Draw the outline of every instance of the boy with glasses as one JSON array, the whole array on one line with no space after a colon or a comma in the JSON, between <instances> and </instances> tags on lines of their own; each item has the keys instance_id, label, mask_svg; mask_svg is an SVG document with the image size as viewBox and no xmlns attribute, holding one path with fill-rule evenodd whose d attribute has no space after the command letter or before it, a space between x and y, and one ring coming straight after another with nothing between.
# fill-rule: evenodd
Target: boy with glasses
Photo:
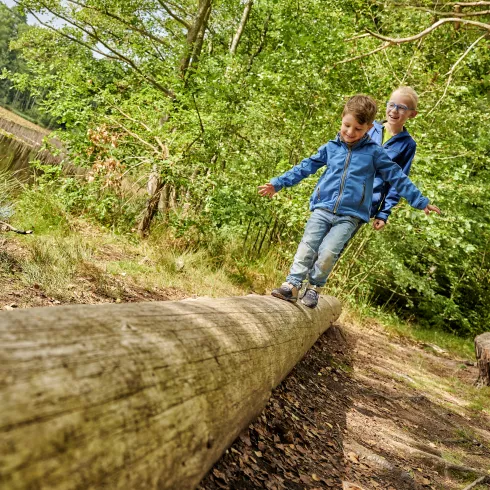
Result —
<instances>
[{"instance_id":1,"label":"boy with glasses","mask_svg":"<svg viewBox=\"0 0 490 490\"><path fill-rule=\"evenodd\" d=\"M417 115L418 95L410 86L400 86L391 95L386 105L386 119L381 122L374 121L374 126L368 133L371 139L383 147L391 159L400 166L405 175L409 175L412 163L416 150L416 143L405 127L405 123ZM385 181L380 173L376 173L373 188L373 199L370 217L374 217L373 226L374 230L381 230L385 225L391 213L392 208L398 204L400 197L396 190L389 183Z\"/></svg>"},{"instance_id":2,"label":"boy with glasses","mask_svg":"<svg viewBox=\"0 0 490 490\"><path fill-rule=\"evenodd\" d=\"M316 186L310 201L311 216L308 221L288 276L282 285L272 291L272 295L284 300L295 302L304 280L308 278L309 283L301 302L312 309L318 304L319 291L324 285L340 253L361 223L369 221L371 208L374 178L377 172L399 192L414 208L421 209L427 214L433 211L440 214L439 208L430 204L428 200L393 161L388 156L385 151L366 134L372 128L377 109L375 101L369 97L362 95L356 95L348 100L343 110L341 127L337 137L321 147L316 155L305 159L291 170L259 187L259 195L270 197L283 188L295 185L322 167L327 166Z\"/></svg>"}]
</instances>

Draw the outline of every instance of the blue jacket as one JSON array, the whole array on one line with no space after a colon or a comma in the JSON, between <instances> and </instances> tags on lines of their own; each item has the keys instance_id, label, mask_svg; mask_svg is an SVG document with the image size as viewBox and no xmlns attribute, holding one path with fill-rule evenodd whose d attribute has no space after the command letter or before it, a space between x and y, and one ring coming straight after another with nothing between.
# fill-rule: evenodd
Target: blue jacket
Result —
<instances>
[{"instance_id":1,"label":"blue jacket","mask_svg":"<svg viewBox=\"0 0 490 490\"><path fill-rule=\"evenodd\" d=\"M410 205L418 209L424 209L429 202L403 172L400 167L392 162L383 148L376 143L367 135L350 148L337 135L336 139L330 141L318 149L318 153L304 160L280 176L270 180L276 192L285 187L293 186L322 167L327 166L318 182L310 199L310 211L319 208L328 210L336 214L356 217L365 222L369 221L372 200L374 177L377 172L398 191L400 195L406 198Z\"/></svg>"},{"instance_id":2,"label":"blue jacket","mask_svg":"<svg viewBox=\"0 0 490 490\"><path fill-rule=\"evenodd\" d=\"M383 147L391 159L400 166L405 175L409 175L412 163L416 150L416 143L406 129L391 138L382 146L383 133L383 124L375 121L374 126L368 133L372 140ZM371 217L375 217L387 221L393 207L397 205L401 197L392 186L382 178L381 174L376 172L373 188L373 199L371 211Z\"/></svg>"}]
</instances>

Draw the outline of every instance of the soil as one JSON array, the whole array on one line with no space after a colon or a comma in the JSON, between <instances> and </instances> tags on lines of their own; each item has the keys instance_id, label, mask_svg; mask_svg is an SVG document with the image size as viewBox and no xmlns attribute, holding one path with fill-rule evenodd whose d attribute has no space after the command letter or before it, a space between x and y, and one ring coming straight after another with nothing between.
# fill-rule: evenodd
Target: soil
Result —
<instances>
[{"instance_id":1,"label":"soil","mask_svg":"<svg viewBox=\"0 0 490 490\"><path fill-rule=\"evenodd\" d=\"M486 402L478 406L472 403L473 384L479 375L474 360L458 359L437 346L421 344L403 337L394 337L374 320L364 319L361 324L344 315L322 336L305 357L276 389L264 411L240 436L210 471L200 485L199 490L306 489L385 490L461 489L490 472L490 387L477 393L487 393ZM124 277L104 276L101 282L101 268L88 265L78 278L66 303L91 303L175 300L189 296L183 291L172 289L146 290ZM20 261L24 252L17 242L0 237L0 309L61 305L61 301L50 297L36 284L27 286L19 278ZM490 482L471 487L478 490L490 487Z\"/></svg>"},{"instance_id":2,"label":"soil","mask_svg":"<svg viewBox=\"0 0 490 490\"><path fill-rule=\"evenodd\" d=\"M382 327L373 322L363 326L344 320L328 330L282 383L276 389L261 416L245 430L201 483L199 490L306 489L385 490L462 489L486 473L490 467L490 400L485 410L472 410L462 394L444 391L444 379L451 377L454 386L470 386L478 377L477 367L450 357L445 351L428 352L427 347L407 340L391 338ZM490 488L489 481L472 488ZM425 379L425 385L418 386L417 379Z\"/></svg>"}]
</instances>

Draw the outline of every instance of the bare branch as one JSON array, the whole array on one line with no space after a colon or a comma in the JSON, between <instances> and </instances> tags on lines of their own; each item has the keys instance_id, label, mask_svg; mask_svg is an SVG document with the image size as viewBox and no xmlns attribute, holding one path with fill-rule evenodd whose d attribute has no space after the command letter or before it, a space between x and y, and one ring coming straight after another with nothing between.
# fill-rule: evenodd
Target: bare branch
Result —
<instances>
[{"instance_id":1,"label":"bare branch","mask_svg":"<svg viewBox=\"0 0 490 490\"><path fill-rule=\"evenodd\" d=\"M157 0L158 4L175 20L183 25L188 29L192 28L191 27L191 24L185 20L178 16L161 0Z\"/></svg>"},{"instance_id":2,"label":"bare branch","mask_svg":"<svg viewBox=\"0 0 490 490\"><path fill-rule=\"evenodd\" d=\"M345 42L348 42L362 38L370 36L369 35L369 33L365 33L363 34L357 35L351 38L346 39Z\"/></svg>"},{"instance_id":3,"label":"bare branch","mask_svg":"<svg viewBox=\"0 0 490 490\"><path fill-rule=\"evenodd\" d=\"M442 25L448 23L453 23L457 22L478 27L479 27L490 32L490 24L486 24L479 22L467 20L459 18L446 18L440 20L436 22L426 29L415 35L410 37L404 38L393 38L381 35L377 33L368 30L367 32L372 36L379 39L389 42L393 44L400 44L414 41L421 38L425 36Z\"/></svg>"},{"instance_id":4,"label":"bare branch","mask_svg":"<svg viewBox=\"0 0 490 490\"><path fill-rule=\"evenodd\" d=\"M272 12L269 12L269 13L265 21L262 32L260 38L260 43L258 49L254 52L250 58L247 68L246 72L249 73L252 67L252 65L256 57L260 54L263 49L265 45L269 26L269 23L272 16Z\"/></svg>"},{"instance_id":5,"label":"bare branch","mask_svg":"<svg viewBox=\"0 0 490 490\"><path fill-rule=\"evenodd\" d=\"M428 112L427 116L434 112L445 96L449 87L453 75L457 67L461 62L478 43L483 39L489 35L485 33L472 43L467 49L453 65L449 72L445 75L449 75L445 88L443 93L432 109Z\"/></svg>"},{"instance_id":6,"label":"bare branch","mask_svg":"<svg viewBox=\"0 0 490 490\"><path fill-rule=\"evenodd\" d=\"M403 7L427 12L437 16L450 16L463 18L466 17L472 17L490 15L490 10L486 10L469 12L464 12L450 11L446 12L442 11L438 11L427 7L417 6L408 5L403 3L394 3L391 5L397 6L401 6ZM460 6L460 4L457 5Z\"/></svg>"},{"instance_id":7,"label":"bare branch","mask_svg":"<svg viewBox=\"0 0 490 490\"><path fill-rule=\"evenodd\" d=\"M366 57L383 50L393 44L389 41L384 43L379 47L371 51L351 58L343 60L339 62L333 64L332 67L334 67L338 65L347 63Z\"/></svg>"},{"instance_id":8,"label":"bare branch","mask_svg":"<svg viewBox=\"0 0 490 490\"><path fill-rule=\"evenodd\" d=\"M115 119L109 116L108 115L108 119L125 131L127 134L134 138L138 140L146 146L150 148L154 153L158 155L160 154L159 149L147 141L140 137L140 136L124 126L124 125Z\"/></svg>"},{"instance_id":9,"label":"bare branch","mask_svg":"<svg viewBox=\"0 0 490 490\"><path fill-rule=\"evenodd\" d=\"M458 5L462 7L466 7L485 6L490 5L490 1L479 1L475 2L452 2L445 4L448 5Z\"/></svg>"}]
</instances>

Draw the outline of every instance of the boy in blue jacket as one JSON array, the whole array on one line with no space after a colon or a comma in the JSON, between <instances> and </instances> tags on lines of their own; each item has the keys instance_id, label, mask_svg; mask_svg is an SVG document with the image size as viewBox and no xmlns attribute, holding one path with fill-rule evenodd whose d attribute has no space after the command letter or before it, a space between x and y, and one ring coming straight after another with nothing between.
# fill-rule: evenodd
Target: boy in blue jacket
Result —
<instances>
[{"instance_id":1,"label":"boy in blue jacket","mask_svg":"<svg viewBox=\"0 0 490 490\"><path fill-rule=\"evenodd\" d=\"M388 156L384 149L374 142L366 133L372 128L377 109L375 101L368 96L356 95L347 101L342 114L342 122L340 131L335 139L320 147L317 154L304 160L289 171L259 187L259 195L271 197L283 188L295 185L322 167L327 166L318 182L310 199L310 209L312 213L308 221L288 276L282 285L271 292L273 296L292 302L296 301L303 282L307 277L309 282L302 300L303 304L311 308L316 307L320 290L324 285L340 253L361 222L369 222L372 201L374 177L377 172L398 191L401 196L406 198L412 207L423 210L427 215L432 211L440 214L439 208L429 204L429 199L425 197L403 172Z\"/></svg>"},{"instance_id":2,"label":"boy in blue jacket","mask_svg":"<svg viewBox=\"0 0 490 490\"><path fill-rule=\"evenodd\" d=\"M372 140L382 146L393 161L399 165L408 177L416 150L416 143L405 127L405 123L417 115L418 95L410 86L399 86L391 95L386 105L386 119L381 122L374 121L374 126L368 133ZM373 188L373 197L371 215L374 219L372 227L376 230L381 230L385 225L391 213L392 208L398 204L400 197L396 190L377 173L375 177Z\"/></svg>"}]
</instances>

